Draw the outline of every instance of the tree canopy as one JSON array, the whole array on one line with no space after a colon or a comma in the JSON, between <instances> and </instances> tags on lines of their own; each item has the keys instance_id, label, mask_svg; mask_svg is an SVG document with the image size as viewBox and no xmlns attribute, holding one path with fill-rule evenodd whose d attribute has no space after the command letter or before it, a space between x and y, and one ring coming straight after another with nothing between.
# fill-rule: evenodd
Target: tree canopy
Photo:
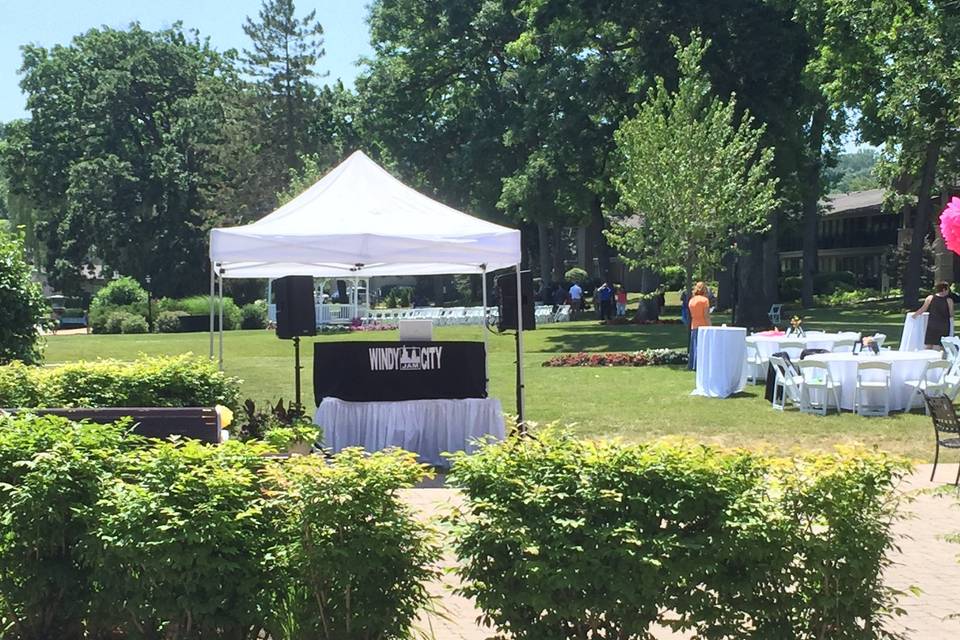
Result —
<instances>
[{"instance_id":1,"label":"tree canopy","mask_svg":"<svg viewBox=\"0 0 960 640\"><path fill-rule=\"evenodd\" d=\"M701 63L708 44L695 32L686 46L674 39L679 76L676 91L669 90L664 79L659 77L635 116L622 123L615 135L619 156L618 172L613 181L620 195L622 217L607 234L613 246L636 265L659 269L681 263L686 269L687 286L694 276L719 268L722 257L732 249L736 238L762 230L767 217L776 205L776 178L770 177L774 151L761 145L763 129L747 111L739 115L734 96L725 101L716 98Z\"/></svg>"}]
</instances>

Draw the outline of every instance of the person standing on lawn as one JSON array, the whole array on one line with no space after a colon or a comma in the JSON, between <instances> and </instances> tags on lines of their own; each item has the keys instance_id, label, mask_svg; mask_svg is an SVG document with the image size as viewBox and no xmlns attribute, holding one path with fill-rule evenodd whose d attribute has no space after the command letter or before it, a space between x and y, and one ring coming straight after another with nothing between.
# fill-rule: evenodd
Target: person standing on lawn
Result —
<instances>
[{"instance_id":1,"label":"person standing on lawn","mask_svg":"<svg viewBox=\"0 0 960 640\"><path fill-rule=\"evenodd\" d=\"M941 338L951 335L951 321L954 316L954 303L950 296L950 285L946 282L939 282L935 288L935 293L927 296L922 305L912 316L917 319L929 310L929 315L924 340L926 349L942 350Z\"/></svg>"},{"instance_id":2,"label":"person standing on lawn","mask_svg":"<svg viewBox=\"0 0 960 640\"><path fill-rule=\"evenodd\" d=\"M583 303L583 291L578 283L574 282L569 289L569 297L571 306L574 311L583 311L582 301Z\"/></svg>"},{"instance_id":3,"label":"person standing on lawn","mask_svg":"<svg viewBox=\"0 0 960 640\"><path fill-rule=\"evenodd\" d=\"M613 290L605 280L597 291L597 296L599 299L601 320L605 321L612 319L613 301Z\"/></svg>"},{"instance_id":4,"label":"person standing on lawn","mask_svg":"<svg viewBox=\"0 0 960 640\"><path fill-rule=\"evenodd\" d=\"M693 295L687 304L690 320L690 332L688 356L688 370L696 370L696 356L698 328L704 326L710 326L710 301L707 295L707 288L704 282L698 280L693 289Z\"/></svg>"},{"instance_id":5,"label":"person standing on lawn","mask_svg":"<svg viewBox=\"0 0 960 640\"><path fill-rule=\"evenodd\" d=\"M616 287L615 297L616 303L616 313L617 317L622 317L626 315L627 301L627 294L623 285L618 284Z\"/></svg>"}]
</instances>

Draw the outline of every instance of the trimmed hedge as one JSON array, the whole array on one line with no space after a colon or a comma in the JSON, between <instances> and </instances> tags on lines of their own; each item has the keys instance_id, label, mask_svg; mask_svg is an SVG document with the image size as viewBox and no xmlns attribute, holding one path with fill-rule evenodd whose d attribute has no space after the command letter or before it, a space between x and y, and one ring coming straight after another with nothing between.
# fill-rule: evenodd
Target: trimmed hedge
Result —
<instances>
[{"instance_id":1,"label":"trimmed hedge","mask_svg":"<svg viewBox=\"0 0 960 640\"><path fill-rule=\"evenodd\" d=\"M893 542L891 523L895 518L894 484L909 466L903 459L861 451L778 460L743 451L725 452L702 446L579 441L564 432L548 429L533 438L486 445L473 455L456 454L450 480L465 493L465 505L451 517L463 594L475 598L486 622L518 640L549 638L644 638L655 623L692 631L703 638L849 638L884 637L894 593L883 585L882 576Z\"/></svg>"},{"instance_id":2,"label":"trimmed hedge","mask_svg":"<svg viewBox=\"0 0 960 640\"><path fill-rule=\"evenodd\" d=\"M200 316L206 319L204 323L204 330L207 330L209 319L209 296L201 295L180 299L162 298L156 302L158 311L180 311L191 316ZM224 297L223 321L225 330L240 329L242 318L242 312L232 298ZM220 310L216 308L216 315Z\"/></svg>"},{"instance_id":3,"label":"trimmed hedge","mask_svg":"<svg viewBox=\"0 0 960 640\"><path fill-rule=\"evenodd\" d=\"M127 424L102 426L73 423L61 418L20 416L0 419L0 593L5 639L72 638L154 638L397 639L409 637L416 614L430 602L425 586L439 555L432 533L397 494L426 475L411 453L395 451L369 455L350 449L328 461L319 456L269 459L264 444L232 441L213 447L194 442L159 442L124 436Z\"/></svg>"},{"instance_id":4,"label":"trimmed hedge","mask_svg":"<svg viewBox=\"0 0 960 640\"><path fill-rule=\"evenodd\" d=\"M51 367L33 367L17 363L0 367L0 407L164 407L225 405L233 409L239 409L240 379L224 375L211 360L185 354L176 356L141 357L132 363L112 360L82 361Z\"/></svg>"}]
</instances>

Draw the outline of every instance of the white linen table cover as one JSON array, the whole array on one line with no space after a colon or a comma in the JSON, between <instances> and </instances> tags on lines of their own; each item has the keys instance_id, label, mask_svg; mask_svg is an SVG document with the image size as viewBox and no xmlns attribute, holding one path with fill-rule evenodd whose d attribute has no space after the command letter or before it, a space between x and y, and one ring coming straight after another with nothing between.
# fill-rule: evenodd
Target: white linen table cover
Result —
<instances>
[{"instance_id":1,"label":"white linen table cover","mask_svg":"<svg viewBox=\"0 0 960 640\"><path fill-rule=\"evenodd\" d=\"M925 312L920 318L914 318L913 313L906 314L903 331L899 348L900 351L921 351L925 349L925 335L929 317L929 312ZM950 319L949 335L954 336L954 318Z\"/></svg>"},{"instance_id":2,"label":"white linen table cover","mask_svg":"<svg viewBox=\"0 0 960 640\"><path fill-rule=\"evenodd\" d=\"M876 356L871 352L855 354L841 353L823 354L809 357L809 359L826 362L834 382L840 387L840 405L845 410L853 411L857 376L857 366L859 362L887 362L891 363L890 398L890 410L905 410L910 396L910 389L905 385L906 380L914 380L919 379L927 363L942 358L942 353L935 351L884 351ZM863 402L868 405L876 406L884 404L875 390L866 390ZM884 374L879 371L868 371L864 373L864 380L881 380Z\"/></svg>"},{"instance_id":3,"label":"white linen table cover","mask_svg":"<svg viewBox=\"0 0 960 640\"><path fill-rule=\"evenodd\" d=\"M856 339L859 334L852 332L830 333L810 331L803 336L794 336L780 335L776 336L764 335L752 335L746 338L746 342L756 344L762 357L768 360L771 355L783 350L779 346L783 341L802 342L807 349L825 349L832 352L835 341L845 339Z\"/></svg>"},{"instance_id":4,"label":"white linen table cover","mask_svg":"<svg viewBox=\"0 0 960 640\"><path fill-rule=\"evenodd\" d=\"M746 348L746 329L739 327L699 327L696 351L696 388L691 394L723 399L743 390L746 384L747 368L743 355Z\"/></svg>"},{"instance_id":5,"label":"white linen table cover","mask_svg":"<svg viewBox=\"0 0 960 640\"><path fill-rule=\"evenodd\" d=\"M505 424L500 401L494 398L449 400L439 399L386 402L349 402L334 398L324 398L315 413L315 422L323 428L324 444L336 453L347 447L362 447L370 452L392 447L399 447L418 454L422 462L438 466L445 466L449 464L440 453L464 450L469 452L475 449L473 441L487 437L502 440L505 436Z\"/></svg>"}]
</instances>

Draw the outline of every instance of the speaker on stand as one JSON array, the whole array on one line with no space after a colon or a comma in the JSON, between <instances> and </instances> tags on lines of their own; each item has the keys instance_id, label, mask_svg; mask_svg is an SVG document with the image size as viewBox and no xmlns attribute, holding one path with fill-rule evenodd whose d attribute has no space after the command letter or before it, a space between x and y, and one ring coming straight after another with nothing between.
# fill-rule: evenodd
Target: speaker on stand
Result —
<instances>
[{"instance_id":1,"label":"speaker on stand","mask_svg":"<svg viewBox=\"0 0 960 640\"><path fill-rule=\"evenodd\" d=\"M522 327L524 331L536 329L532 275L530 271L520 271L520 296L517 295L517 272L511 272L497 277L495 283L498 305L498 330L502 332L508 330L515 330L516 360L516 398L518 414L518 430L521 435L527 434L524 420L521 333L518 329L518 303L522 317Z\"/></svg>"},{"instance_id":2,"label":"speaker on stand","mask_svg":"<svg viewBox=\"0 0 960 640\"><path fill-rule=\"evenodd\" d=\"M313 280L312 276L287 276L274 281L273 288L275 295L277 313L276 334L280 339L293 339L295 358L295 405L298 413L302 413L301 388L300 341L301 336L316 336L316 318Z\"/></svg>"}]
</instances>

